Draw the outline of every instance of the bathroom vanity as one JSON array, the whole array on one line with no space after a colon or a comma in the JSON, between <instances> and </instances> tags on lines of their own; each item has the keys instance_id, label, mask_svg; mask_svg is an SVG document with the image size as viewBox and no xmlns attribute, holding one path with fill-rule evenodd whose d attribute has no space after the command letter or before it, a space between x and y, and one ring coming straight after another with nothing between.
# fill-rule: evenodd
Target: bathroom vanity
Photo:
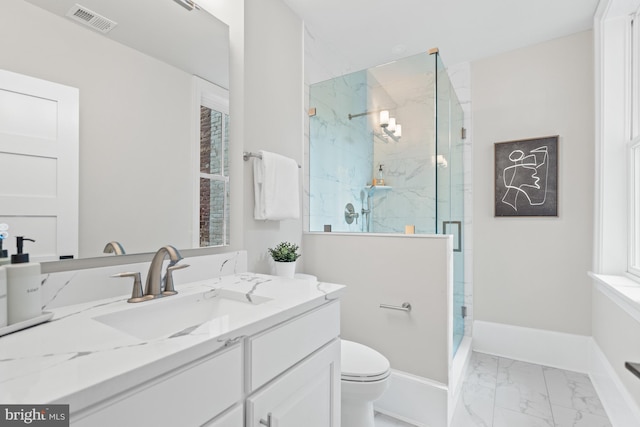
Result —
<instances>
[{"instance_id":1,"label":"bathroom vanity","mask_svg":"<svg viewBox=\"0 0 640 427\"><path fill-rule=\"evenodd\" d=\"M56 308L51 322L0 338L0 404L70 404L71 426L213 426L217 427L268 426L338 426L340 417L340 349L339 298L344 286L248 273L238 273L177 285L179 295L128 305L126 295Z\"/></svg>"}]
</instances>

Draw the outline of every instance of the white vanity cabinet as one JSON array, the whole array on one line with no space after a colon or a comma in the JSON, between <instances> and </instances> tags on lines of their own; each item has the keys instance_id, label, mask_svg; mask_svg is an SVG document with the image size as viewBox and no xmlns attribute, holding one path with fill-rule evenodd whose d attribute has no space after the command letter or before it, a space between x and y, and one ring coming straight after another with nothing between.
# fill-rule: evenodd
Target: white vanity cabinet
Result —
<instances>
[{"instance_id":1,"label":"white vanity cabinet","mask_svg":"<svg viewBox=\"0 0 640 427\"><path fill-rule=\"evenodd\" d=\"M203 425L203 427L244 427L244 406L240 403L232 409L216 418L216 419L210 422Z\"/></svg>"},{"instance_id":2,"label":"white vanity cabinet","mask_svg":"<svg viewBox=\"0 0 640 427\"><path fill-rule=\"evenodd\" d=\"M340 356L340 342L335 338L332 342L247 399L247 419L246 427L261 427L265 426L274 427L339 427L340 409L340 368L339 364Z\"/></svg>"},{"instance_id":3,"label":"white vanity cabinet","mask_svg":"<svg viewBox=\"0 0 640 427\"><path fill-rule=\"evenodd\" d=\"M222 427L340 427L340 307L337 299L307 311L243 338L232 340L235 344L157 377L74 413L72 408L71 423L73 427L110 427L114 426L159 427L191 426Z\"/></svg>"},{"instance_id":4,"label":"white vanity cabinet","mask_svg":"<svg viewBox=\"0 0 640 427\"><path fill-rule=\"evenodd\" d=\"M337 301L323 306L283 324L248 339L247 352L249 359L248 368L247 385L253 393L247 398L246 405L247 410L246 427L276 426L281 427L339 427L340 411L340 375L339 304Z\"/></svg>"},{"instance_id":5,"label":"white vanity cabinet","mask_svg":"<svg viewBox=\"0 0 640 427\"><path fill-rule=\"evenodd\" d=\"M227 349L223 350L201 360L196 361L111 398L71 416L71 424L75 427L93 427L134 426L138 427L201 426L243 399L242 386L243 365L242 348L239 344ZM229 422L211 425L229 427L242 427L242 417L239 424Z\"/></svg>"}]
</instances>

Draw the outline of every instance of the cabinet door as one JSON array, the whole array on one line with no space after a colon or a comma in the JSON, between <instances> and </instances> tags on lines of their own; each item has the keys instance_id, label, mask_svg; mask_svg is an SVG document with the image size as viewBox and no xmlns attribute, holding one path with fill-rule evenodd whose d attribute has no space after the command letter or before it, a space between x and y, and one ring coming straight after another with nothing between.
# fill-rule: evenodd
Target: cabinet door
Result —
<instances>
[{"instance_id":1,"label":"cabinet door","mask_svg":"<svg viewBox=\"0 0 640 427\"><path fill-rule=\"evenodd\" d=\"M265 426L276 427L340 427L340 340L336 339L285 373L263 389L247 399L247 427L261 427Z\"/></svg>"},{"instance_id":2,"label":"cabinet door","mask_svg":"<svg viewBox=\"0 0 640 427\"><path fill-rule=\"evenodd\" d=\"M273 328L249 339L250 368L249 375L248 392L252 392L278 376L328 343L340 334L340 308L339 301L334 301L291 320L280 326Z\"/></svg>"},{"instance_id":3,"label":"cabinet door","mask_svg":"<svg viewBox=\"0 0 640 427\"><path fill-rule=\"evenodd\" d=\"M244 427L243 410L243 406L239 405L225 414L218 417L213 421L210 422L203 425L203 427Z\"/></svg>"},{"instance_id":4,"label":"cabinet door","mask_svg":"<svg viewBox=\"0 0 640 427\"><path fill-rule=\"evenodd\" d=\"M147 427L170 426L199 426L216 416L242 399L242 348L237 345L213 355L203 360L195 362L105 401L81 413L71 413L71 424L75 427L102 427L125 426ZM229 424L220 424L226 427Z\"/></svg>"}]
</instances>

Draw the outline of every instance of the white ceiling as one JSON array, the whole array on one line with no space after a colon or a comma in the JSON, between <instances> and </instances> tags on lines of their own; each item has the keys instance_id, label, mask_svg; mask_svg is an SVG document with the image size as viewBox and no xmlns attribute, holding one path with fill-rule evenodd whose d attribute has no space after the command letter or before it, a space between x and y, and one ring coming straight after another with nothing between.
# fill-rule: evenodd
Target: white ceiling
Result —
<instances>
[{"instance_id":1,"label":"white ceiling","mask_svg":"<svg viewBox=\"0 0 640 427\"><path fill-rule=\"evenodd\" d=\"M308 80L312 83L337 75L367 68L428 50L435 47L439 48L442 59L446 66L478 59L582 31L591 29L598 0L284 0L297 15L304 19L307 31L306 45Z\"/></svg>"}]
</instances>

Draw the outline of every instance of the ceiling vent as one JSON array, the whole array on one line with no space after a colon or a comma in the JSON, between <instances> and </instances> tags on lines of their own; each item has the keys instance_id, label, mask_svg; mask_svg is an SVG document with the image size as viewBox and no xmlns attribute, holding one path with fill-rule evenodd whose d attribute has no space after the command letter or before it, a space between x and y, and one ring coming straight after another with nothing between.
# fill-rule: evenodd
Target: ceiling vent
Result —
<instances>
[{"instance_id":1,"label":"ceiling vent","mask_svg":"<svg viewBox=\"0 0 640 427\"><path fill-rule=\"evenodd\" d=\"M66 16L98 31L104 34L107 33L117 26L117 23L88 9L80 5L76 4L67 12Z\"/></svg>"}]
</instances>

